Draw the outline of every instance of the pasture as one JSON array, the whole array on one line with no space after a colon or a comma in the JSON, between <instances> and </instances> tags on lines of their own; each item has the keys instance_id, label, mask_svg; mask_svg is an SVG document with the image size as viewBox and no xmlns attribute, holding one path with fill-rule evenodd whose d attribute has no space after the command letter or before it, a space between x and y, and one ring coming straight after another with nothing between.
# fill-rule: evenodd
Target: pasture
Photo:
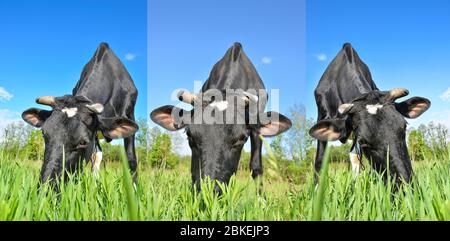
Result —
<instances>
[{"instance_id":1,"label":"pasture","mask_svg":"<svg viewBox=\"0 0 450 241\"><path fill-rule=\"evenodd\" d=\"M94 179L88 166L82 175L71 177L62 187L60 195L50 191L46 184L38 189L39 171L41 162L16 158L14 154L0 150L0 220L159 220L163 221L176 220L356 220L450 220L450 157L436 158L430 155L427 160L413 163L415 173L412 185L404 185L398 193L392 194L390 185L385 185L380 175L367 168L356 178L348 169L348 165L344 163L330 163L328 172L323 172L321 186L315 187L313 180L312 165L308 164L303 181L296 184L283 179L271 180L265 174L263 193L258 195L255 183L248 172L241 171L234 177L222 196L218 198L212 191L213 184L206 181L202 184L203 191L195 195L191 190L190 170L185 165L172 170L151 167L145 164L140 165L139 180L136 191L132 187L126 162L107 162L102 169L99 180ZM264 160L268 168L268 160Z\"/></svg>"}]
</instances>

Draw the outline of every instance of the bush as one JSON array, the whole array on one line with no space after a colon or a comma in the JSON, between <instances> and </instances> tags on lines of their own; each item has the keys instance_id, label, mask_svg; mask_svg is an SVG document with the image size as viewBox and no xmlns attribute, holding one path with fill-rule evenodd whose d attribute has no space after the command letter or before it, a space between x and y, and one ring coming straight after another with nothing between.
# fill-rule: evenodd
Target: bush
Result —
<instances>
[{"instance_id":1,"label":"bush","mask_svg":"<svg viewBox=\"0 0 450 241\"><path fill-rule=\"evenodd\" d=\"M32 130L26 143L24 149L25 151L28 155L28 159L31 160L35 161L39 161L43 160L44 156L44 148L45 150L44 139L42 133L40 130Z\"/></svg>"},{"instance_id":2,"label":"bush","mask_svg":"<svg viewBox=\"0 0 450 241\"><path fill-rule=\"evenodd\" d=\"M352 145L352 144L347 143L339 146L333 146L330 151L330 162L348 162L349 160L349 153L351 149Z\"/></svg>"},{"instance_id":3,"label":"bush","mask_svg":"<svg viewBox=\"0 0 450 241\"><path fill-rule=\"evenodd\" d=\"M113 162L117 162L121 160L121 146L119 145L114 145L110 143L102 143L101 146L102 146L103 158L104 161Z\"/></svg>"},{"instance_id":4,"label":"bush","mask_svg":"<svg viewBox=\"0 0 450 241\"><path fill-rule=\"evenodd\" d=\"M162 133L157 135L152 142L151 148L148 155L148 162L152 167L167 168L171 169L175 167L178 163L179 159L172 151L172 147L171 136L166 133Z\"/></svg>"}]
</instances>

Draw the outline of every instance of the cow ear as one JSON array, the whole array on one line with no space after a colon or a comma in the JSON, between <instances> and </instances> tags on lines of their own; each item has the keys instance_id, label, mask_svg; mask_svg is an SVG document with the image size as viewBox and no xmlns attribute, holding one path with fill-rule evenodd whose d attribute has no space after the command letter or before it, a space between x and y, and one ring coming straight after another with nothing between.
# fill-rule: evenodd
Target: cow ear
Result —
<instances>
[{"instance_id":1,"label":"cow ear","mask_svg":"<svg viewBox=\"0 0 450 241\"><path fill-rule=\"evenodd\" d=\"M309 134L314 138L320 141L336 141L346 136L346 123L345 119L330 119L328 120L324 120L320 121L311 128Z\"/></svg>"},{"instance_id":2,"label":"cow ear","mask_svg":"<svg viewBox=\"0 0 450 241\"><path fill-rule=\"evenodd\" d=\"M126 138L131 136L135 134L138 130L139 128L137 124L133 121L127 118L123 117L117 117L113 118L103 118L99 119L100 125L100 129L105 137L112 139Z\"/></svg>"},{"instance_id":3,"label":"cow ear","mask_svg":"<svg viewBox=\"0 0 450 241\"><path fill-rule=\"evenodd\" d=\"M22 118L24 121L32 126L39 128L42 127L46 120L51 116L52 112L53 111L49 111L35 108L31 108L22 113Z\"/></svg>"},{"instance_id":4,"label":"cow ear","mask_svg":"<svg viewBox=\"0 0 450 241\"><path fill-rule=\"evenodd\" d=\"M172 131L176 131L184 128L186 125L179 120L177 121L176 117L183 117L183 116L187 111L181 109L174 106L168 105L169 106L164 106L154 110L151 114L150 117L152 120L154 122L167 130Z\"/></svg>"},{"instance_id":5,"label":"cow ear","mask_svg":"<svg viewBox=\"0 0 450 241\"><path fill-rule=\"evenodd\" d=\"M271 118L271 121L267 124L260 126L259 131L260 135L267 137L270 137L278 135L286 131L291 128L292 124L292 123L289 118L283 115L276 112L269 112L265 115Z\"/></svg>"},{"instance_id":6,"label":"cow ear","mask_svg":"<svg viewBox=\"0 0 450 241\"><path fill-rule=\"evenodd\" d=\"M418 117L428 110L430 108L431 104L430 100L420 97L414 97L412 98L400 103L395 103L396 109L404 116L411 119L414 119Z\"/></svg>"}]
</instances>

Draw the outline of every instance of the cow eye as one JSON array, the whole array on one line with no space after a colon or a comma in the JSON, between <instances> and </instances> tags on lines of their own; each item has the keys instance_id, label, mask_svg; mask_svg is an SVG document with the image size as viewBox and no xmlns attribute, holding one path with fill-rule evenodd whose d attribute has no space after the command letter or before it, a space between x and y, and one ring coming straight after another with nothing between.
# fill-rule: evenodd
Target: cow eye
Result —
<instances>
[{"instance_id":1,"label":"cow eye","mask_svg":"<svg viewBox=\"0 0 450 241\"><path fill-rule=\"evenodd\" d=\"M248 140L248 136L243 134L244 135L239 136L238 138L234 140L233 146L238 146L244 144L246 144L244 143Z\"/></svg>"}]
</instances>

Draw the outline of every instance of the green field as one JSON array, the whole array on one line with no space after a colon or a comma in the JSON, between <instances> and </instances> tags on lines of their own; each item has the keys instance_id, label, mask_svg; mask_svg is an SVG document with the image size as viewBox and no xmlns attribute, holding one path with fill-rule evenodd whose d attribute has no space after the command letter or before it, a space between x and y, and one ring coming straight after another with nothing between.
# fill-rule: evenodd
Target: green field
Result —
<instances>
[{"instance_id":1,"label":"green field","mask_svg":"<svg viewBox=\"0 0 450 241\"><path fill-rule=\"evenodd\" d=\"M414 178L413 185L405 185L401 191L392 195L390 185L385 185L380 176L367 168L357 179L348 169L347 165L332 163L329 168L328 177L324 177L321 188L313 184L312 166L307 168L303 183L295 184L281 178L277 180L264 180L264 190L262 195L258 195L255 183L248 172L240 172L234 177L222 196L218 197L213 194L211 183L205 182L201 193L195 195L191 191L190 171L186 168L167 170L152 168L146 165L140 165L139 183L135 193L127 176L123 176L124 166L119 163L106 163L98 180L94 179L89 170L64 184L59 195L47 190L47 185L38 192L40 162L18 160L0 152L0 220L192 220L418 220L450 220L450 158L443 160L432 159L414 163Z\"/></svg>"}]
</instances>

